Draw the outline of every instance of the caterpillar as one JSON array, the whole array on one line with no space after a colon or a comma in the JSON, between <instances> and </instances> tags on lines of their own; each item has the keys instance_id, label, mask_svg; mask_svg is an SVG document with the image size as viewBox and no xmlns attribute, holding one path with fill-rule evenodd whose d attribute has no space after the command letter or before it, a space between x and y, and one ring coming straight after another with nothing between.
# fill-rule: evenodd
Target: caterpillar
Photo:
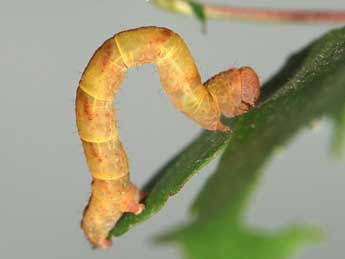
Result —
<instances>
[{"instance_id":1,"label":"caterpillar","mask_svg":"<svg viewBox=\"0 0 345 259\"><path fill-rule=\"evenodd\" d=\"M124 212L138 214L144 209L144 205L140 203L141 194L138 188L130 181L127 156L118 134L115 110L113 106L113 99L118 90L128 68L149 63L155 63L158 69L161 83L170 100L176 108L205 129L226 131L230 129L220 121L221 114L227 117L232 117L245 113L255 106L260 94L260 85L258 77L254 70L249 67L234 68L221 72L202 84L198 70L188 48L180 36L167 28L157 27L142 27L118 33L104 42L96 51L90 60L81 77L76 95L76 120L78 131L86 158L88 167L92 176L92 192L87 206L84 211L81 226L87 238L95 248L109 248L113 242L107 238L109 232L116 222Z\"/></svg>"}]
</instances>

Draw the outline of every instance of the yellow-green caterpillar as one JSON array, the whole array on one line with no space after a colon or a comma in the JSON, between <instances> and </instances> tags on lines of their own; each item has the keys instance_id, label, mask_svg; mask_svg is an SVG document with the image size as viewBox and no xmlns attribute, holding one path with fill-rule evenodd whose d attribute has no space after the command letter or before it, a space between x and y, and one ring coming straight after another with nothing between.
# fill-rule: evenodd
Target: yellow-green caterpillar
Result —
<instances>
[{"instance_id":1,"label":"yellow-green caterpillar","mask_svg":"<svg viewBox=\"0 0 345 259\"><path fill-rule=\"evenodd\" d=\"M107 239L108 232L124 212L139 213L144 209L144 205L140 203L140 192L136 186L130 182L128 170L128 160L124 149L119 139L115 111L113 104L114 96L118 90L128 68L148 63L156 63L159 72L161 84L174 106L202 127L209 130L230 130L220 122L221 114L231 118L246 112L256 105L260 93L258 76L253 69L247 67L229 69L216 75L203 84L196 66L188 48L180 36L167 28L153 27L142 27L136 29L120 32L104 42L100 48L94 54L81 77L76 97L76 118L79 135L82 142L89 169L93 178L92 187L92 193L88 205L85 210L81 225L88 239L94 247L101 248L111 247L111 240Z\"/></svg>"}]
</instances>

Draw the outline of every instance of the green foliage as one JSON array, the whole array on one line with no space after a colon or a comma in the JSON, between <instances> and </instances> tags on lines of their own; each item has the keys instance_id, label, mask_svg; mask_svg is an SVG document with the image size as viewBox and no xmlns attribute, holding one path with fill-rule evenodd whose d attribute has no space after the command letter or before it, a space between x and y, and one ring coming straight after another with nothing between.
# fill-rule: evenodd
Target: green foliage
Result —
<instances>
[{"instance_id":1,"label":"green foliage","mask_svg":"<svg viewBox=\"0 0 345 259\"><path fill-rule=\"evenodd\" d=\"M188 258L206 259L210 258L263 259L285 258L293 252L295 247L305 241L318 239L319 235L317 230L304 226L291 226L272 232L250 229L243 220L248 201L263 168L276 149L286 144L298 131L317 119L327 116L333 117L343 111L345 99L345 27L327 34L290 58L281 71L263 86L261 101L257 108L236 120L224 120L233 127L233 133L211 132L206 131L171 161L158 173L146 187L149 194L145 203L147 208L139 215L125 215L110 234L117 236L123 234L132 226L147 219L160 210L169 197L180 190L185 182L227 145L218 168L201 192L193 206L194 221L178 230L162 236L161 240L177 241L184 249Z\"/></svg>"}]
</instances>

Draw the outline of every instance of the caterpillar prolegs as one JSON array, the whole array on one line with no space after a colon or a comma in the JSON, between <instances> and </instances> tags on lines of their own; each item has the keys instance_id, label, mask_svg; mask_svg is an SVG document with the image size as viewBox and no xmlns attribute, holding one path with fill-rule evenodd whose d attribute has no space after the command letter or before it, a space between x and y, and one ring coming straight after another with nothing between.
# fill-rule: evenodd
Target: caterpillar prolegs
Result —
<instances>
[{"instance_id":1,"label":"caterpillar prolegs","mask_svg":"<svg viewBox=\"0 0 345 259\"><path fill-rule=\"evenodd\" d=\"M114 96L118 90L128 68L148 63L155 63L158 69L161 83L170 100L176 108L202 127L209 130L230 130L220 122L221 113L227 117L233 117L246 112L256 105L259 95L259 78L253 69L247 67L229 69L216 75L203 84L196 66L188 48L180 36L167 28L153 27L142 27L118 33L103 43L90 60L80 80L76 98L76 116L78 131L82 143L88 166L92 176L92 193L84 214L81 224L86 236L93 246L99 248L107 248L111 246L111 241L107 239L108 232L124 212L139 213L144 209L144 205L140 203L140 190L129 180L128 163L125 151L119 139L113 100Z\"/></svg>"}]
</instances>

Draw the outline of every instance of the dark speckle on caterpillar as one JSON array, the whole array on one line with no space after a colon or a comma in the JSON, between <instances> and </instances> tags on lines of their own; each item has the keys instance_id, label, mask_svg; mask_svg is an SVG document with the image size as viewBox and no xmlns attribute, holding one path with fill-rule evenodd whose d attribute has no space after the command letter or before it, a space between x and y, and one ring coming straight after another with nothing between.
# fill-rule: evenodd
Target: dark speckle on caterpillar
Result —
<instances>
[{"instance_id":1,"label":"dark speckle on caterpillar","mask_svg":"<svg viewBox=\"0 0 345 259\"><path fill-rule=\"evenodd\" d=\"M90 243L97 248L107 248L111 246L111 240L107 239L108 233L124 212L129 212L138 214L144 209L144 205L140 203L141 191L129 180L128 160L122 144L119 139L113 100L119 88L128 68L149 63L155 63L158 69L161 83L170 100L176 108L204 129L227 131L228 127L220 122L221 113L227 117L233 117L245 113L255 106L258 100L260 92L260 85L258 77L254 70L249 67L234 68L221 72L202 84L198 70L188 48L180 36L167 28L153 27L143 27L121 32L104 42L97 50L89 62L81 77L76 97L76 116L78 131L84 150L88 166L92 176L92 193L88 204L85 210L81 225Z\"/></svg>"}]
</instances>

